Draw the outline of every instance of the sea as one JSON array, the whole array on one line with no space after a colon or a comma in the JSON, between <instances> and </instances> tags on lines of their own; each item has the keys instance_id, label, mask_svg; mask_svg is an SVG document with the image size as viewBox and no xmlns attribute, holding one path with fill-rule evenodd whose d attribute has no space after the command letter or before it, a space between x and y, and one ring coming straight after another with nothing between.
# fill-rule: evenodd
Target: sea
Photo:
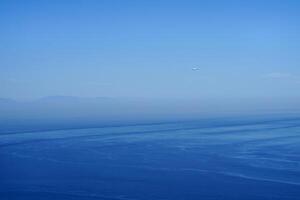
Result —
<instances>
[{"instance_id":1,"label":"sea","mask_svg":"<svg viewBox=\"0 0 300 200\"><path fill-rule=\"evenodd\" d=\"M265 119L261 117L248 119L235 118L230 120L220 119L215 119L119 125L57 130L50 130L24 131L0 134L0 200L126 200L300 200L300 118L294 117L288 118Z\"/></svg>"}]
</instances>

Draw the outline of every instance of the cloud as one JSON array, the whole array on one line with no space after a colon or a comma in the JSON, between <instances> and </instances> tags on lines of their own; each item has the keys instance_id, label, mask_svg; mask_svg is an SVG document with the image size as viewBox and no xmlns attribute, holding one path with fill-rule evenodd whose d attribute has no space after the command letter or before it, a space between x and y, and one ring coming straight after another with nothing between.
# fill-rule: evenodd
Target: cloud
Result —
<instances>
[{"instance_id":1,"label":"cloud","mask_svg":"<svg viewBox=\"0 0 300 200\"><path fill-rule=\"evenodd\" d=\"M265 76L265 77L275 79L282 79L291 78L292 76L292 74L288 73L274 72L272 73L270 73Z\"/></svg>"}]
</instances>

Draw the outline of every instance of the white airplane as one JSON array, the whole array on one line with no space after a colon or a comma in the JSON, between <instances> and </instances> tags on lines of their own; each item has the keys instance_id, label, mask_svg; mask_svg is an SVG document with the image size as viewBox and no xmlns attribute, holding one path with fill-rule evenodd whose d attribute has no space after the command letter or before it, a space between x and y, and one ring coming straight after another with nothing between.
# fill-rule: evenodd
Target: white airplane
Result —
<instances>
[{"instance_id":1,"label":"white airplane","mask_svg":"<svg viewBox=\"0 0 300 200\"><path fill-rule=\"evenodd\" d=\"M191 69L195 71L197 70L200 70L200 68L195 68L197 67Z\"/></svg>"}]
</instances>

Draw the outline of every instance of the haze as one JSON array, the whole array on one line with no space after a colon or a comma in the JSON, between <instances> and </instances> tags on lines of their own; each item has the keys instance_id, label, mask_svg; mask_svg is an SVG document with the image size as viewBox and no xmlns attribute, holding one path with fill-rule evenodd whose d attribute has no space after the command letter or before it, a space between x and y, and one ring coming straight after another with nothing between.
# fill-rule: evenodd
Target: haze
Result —
<instances>
[{"instance_id":1,"label":"haze","mask_svg":"<svg viewBox=\"0 0 300 200\"><path fill-rule=\"evenodd\" d=\"M244 112L270 113L279 112L283 113L298 112L300 92L299 88L300 84L299 58L300 42L298 38L300 33L300 2L291 0L285 1L235 1L231 0L221 1L106 1L68 1L64 0L54 1L15 1L5 0L0 2L0 71L0 97L17 101L24 109L16 109L16 106L2 106L3 117L25 115L32 112L44 117L51 116L53 105L45 104L39 108L38 100L56 96L86 99L85 103L98 97L109 99L109 105L123 105L122 109L115 109L114 113L138 113L142 116L161 116L163 112L171 116L204 116L210 114ZM80 114L83 109L87 113L80 116L96 116L90 113L112 113L99 108L106 107L100 102L101 106L94 107L88 102L81 110L78 105L71 107ZM55 108L61 112L55 115L74 116L72 110Z\"/></svg>"}]
</instances>

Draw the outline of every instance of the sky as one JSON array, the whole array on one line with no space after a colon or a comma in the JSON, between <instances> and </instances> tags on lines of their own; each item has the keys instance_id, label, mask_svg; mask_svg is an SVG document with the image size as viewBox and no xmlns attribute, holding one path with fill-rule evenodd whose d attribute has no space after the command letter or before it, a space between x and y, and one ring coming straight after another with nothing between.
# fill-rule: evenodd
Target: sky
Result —
<instances>
[{"instance_id":1,"label":"sky","mask_svg":"<svg viewBox=\"0 0 300 200\"><path fill-rule=\"evenodd\" d=\"M224 101L231 99L249 99L258 101L268 99L296 100L300 98L300 11L300 2L296 0L253 0L249 1L219 0L180 0L154 0L150 1L130 0L26 0L0 0L0 98L31 99L54 95L88 97L139 98L186 99L190 100L203 98Z\"/></svg>"}]
</instances>

